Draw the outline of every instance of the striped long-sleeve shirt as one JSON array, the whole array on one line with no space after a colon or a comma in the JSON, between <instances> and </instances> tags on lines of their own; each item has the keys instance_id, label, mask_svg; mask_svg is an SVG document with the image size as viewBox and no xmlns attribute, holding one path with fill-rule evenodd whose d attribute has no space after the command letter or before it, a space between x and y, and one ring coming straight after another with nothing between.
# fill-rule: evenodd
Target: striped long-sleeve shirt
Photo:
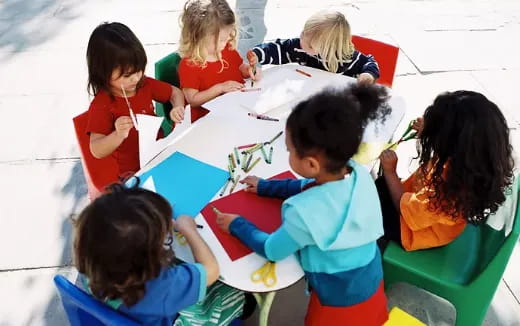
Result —
<instances>
[{"instance_id":1,"label":"striped long-sleeve shirt","mask_svg":"<svg viewBox=\"0 0 520 326\"><path fill-rule=\"evenodd\" d=\"M323 64L323 59L319 56L313 56L306 53L301 47L299 38L293 38L284 40L278 39L274 42L270 42L257 45L252 49L258 58L260 64L272 64L277 65L290 63L294 63L319 69L326 70ZM339 64L337 72L351 77L356 77L362 73L370 73L375 79L379 78L379 67L372 55L366 55L356 50L354 50L351 60Z\"/></svg>"}]
</instances>

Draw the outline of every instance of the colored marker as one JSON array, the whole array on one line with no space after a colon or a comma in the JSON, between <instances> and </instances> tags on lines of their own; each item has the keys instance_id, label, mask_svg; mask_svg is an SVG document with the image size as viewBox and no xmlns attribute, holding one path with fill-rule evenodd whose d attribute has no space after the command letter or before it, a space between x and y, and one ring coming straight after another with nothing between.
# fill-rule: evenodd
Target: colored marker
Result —
<instances>
[{"instance_id":1,"label":"colored marker","mask_svg":"<svg viewBox=\"0 0 520 326\"><path fill-rule=\"evenodd\" d=\"M271 139L268 143L269 144L271 144L282 135L283 131L281 131Z\"/></svg>"},{"instance_id":2,"label":"colored marker","mask_svg":"<svg viewBox=\"0 0 520 326\"><path fill-rule=\"evenodd\" d=\"M234 158L234 154L232 153L231 152L228 156L229 163L232 165L233 171L236 167L236 164Z\"/></svg>"},{"instance_id":3,"label":"colored marker","mask_svg":"<svg viewBox=\"0 0 520 326\"><path fill-rule=\"evenodd\" d=\"M269 162L267 163L271 164L272 162L273 147L271 147L269 153L269 159L268 157Z\"/></svg>"},{"instance_id":4,"label":"colored marker","mask_svg":"<svg viewBox=\"0 0 520 326\"><path fill-rule=\"evenodd\" d=\"M245 166L247 161L248 154L244 152L243 155L241 167L242 170L245 170Z\"/></svg>"},{"instance_id":5,"label":"colored marker","mask_svg":"<svg viewBox=\"0 0 520 326\"><path fill-rule=\"evenodd\" d=\"M256 166L254 165L257 165L260 160L260 157L258 157L245 172L248 173Z\"/></svg>"},{"instance_id":6,"label":"colored marker","mask_svg":"<svg viewBox=\"0 0 520 326\"><path fill-rule=\"evenodd\" d=\"M254 147L248 149L248 150L245 151L250 154L256 151L262 147L264 145L261 143L256 144Z\"/></svg>"},{"instance_id":7,"label":"colored marker","mask_svg":"<svg viewBox=\"0 0 520 326\"><path fill-rule=\"evenodd\" d=\"M239 91L244 92L248 92L261 91L261 88L243 88Z\"/></svg>"},{"instance_id":8,"label":"colored marker","mask_svg":"<svg viewBox=\"0 0 520 326\"><path fill-rule=\"evenodd\" d=\"M242 145L237 147L238 149L242 149L252 147L257 145L255 142L254 144Z\"/></svg>"},{"instance_id":9,"label":"colored marker","mask_svg":"<svg viewBox=\"0 0 520 326\"><path fill-rule=\"evenodd\" d=\"M248 160L247 158L247 163L245 165L245 169L243 169L247 172L248 169L253 157L253 155L249 155Z\"/></svg>"},{"instance_id":10,"label":"colored marker","mask_svg":"<svg viewBox=\"0 0 520 326\"><path fill-rule=\"evenodd\" d=\"M229 192L230 195L234 190L236 186L238 183L240 176L241 175L238 175L233 182L233 184Z\"/></svg>"},{"instance_id":11,"label":"colored marker","mask_svg":"<svg viewBox=\"0 0 520 326\"><path fill-rule=\"evenodd\" d=\"M267 155L264 149L264 146L261 147L261 152L264 159L266 163L270 163L268 161Z\"/></svg>"},{"instance_id":12,"label":"colored marker","mask_svg":"<svg viewBox=\"0 0 520 326\"><path fill-rule=\"evenodd\" d=\"M228 163L228 170L231 178L233 178L234 174L234 171L230 163Z\"/></svg>"},{"instance_id":13,"label":"colored marker","mask_svg":"<svg viewBox=\"0 0 520 326\"><path fill-rule=\"evenodd\" d=\"M274 121L279 121L279 119L270 117L265 115L256 114L252 113L248 113L248 116L254 117L261 120Z\"/></svg>"},{"instance_id":14,"label":"colored marker","mask_svg":"<svg viewBox=\"0 0 520 326\"><path fill-rule=\"evenodd\" d=\"M223 213L216 208L216 207L212 205L211 208L216 214L220 214Z\"/></svg>"},{"instance_id":15,"label":"colored marker","mask_svg":"<svg viewBox=\"0 0 520 326\"><path fill-rule=\"evenodd\" d=\"M295 69L295 71L308 77L312 77L312 75L306 72L299 69Z\"/></svg>"},{"instance_id":16,"label":"colored marker","mask_svg":"<svg viewBox=\"0 0 520 326\"><path fill-rule=\"evenodd\" d=\"M235 146L234 150L235 158L236 156L237 165L240 165L239 154L237 149Z\"/></svg>"},{"instance_id":17,"label":"colored marker","mask_svg":"<svg viewBox=\"0 0 520 326\"><path fill-rule=\"evenodd\" d=\"M219 192L219 196L222 196L227 188L230 182L231 178L228 178L228 179L222 189L220 193Z\"/></svg>"}]
</instances>

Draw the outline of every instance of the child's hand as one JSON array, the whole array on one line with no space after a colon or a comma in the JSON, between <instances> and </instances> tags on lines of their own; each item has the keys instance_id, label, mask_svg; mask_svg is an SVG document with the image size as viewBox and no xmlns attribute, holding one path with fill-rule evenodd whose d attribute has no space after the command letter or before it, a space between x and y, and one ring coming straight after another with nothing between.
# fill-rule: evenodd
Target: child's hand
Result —
<instances>
[{"instance_id":1,"label":"child's hand","mask_svg":"<svg viewBox=\"0 0 520 326\"><path fill-rule=\"evenodd\" d=\"M260 179L259 177L255 176L248 176L239 182L242 184L246 184L247 186L248 187L244 190L247 192L257 193L257 186Z\"/></svg>"},{"instance_id":2,"label":"child's hand","mask_svg":"<svg viewBox=\"0 0 520 326\"><path fill-rule=\"evenodd\" d=\"M397 166L398 158L396 154L393 150L387 149L381 153L380 158L381 165L384 173L387 174L395 173L396 171Z\"/></svg>"},{"instance_id":3,"label":"child's hand","mask_svg":"<svg viewBox=\"0 0 520 326\"><path fill-rule=\"evenodd\" d=\"M131 128L134 126L132 120L129 116L122 116L117 119L116 120L114 125L115 127L116 134L124 139L126 139L128 136Z\"/></svg>"},{"instance_id":4,"label":"child's hand","mask_svg":"<svg viewBox=\"0 0 520 326\"><path fill-rule=\"evenodd\" d=\"M246 54L248 62L250 66L256 66L254 65L258 64L258 58L254 51L250 50Z\"/></svg>"},{"instance_id":5,"label":"child's hand","mask_svg":"<svg viewBox=\"0 0 520 326\"><path fill-rule=\"evenodd\" d=\"M244 84L235 81L229 80L231 81L228 81L218 84L220 88L220 93L226 93L235 91L239 91L240 89L244 88Z\"/></svg>"},{"instance_id":6,"label":"child's hand","mask_svg":"<svg viewBox=\"0 0 520 326\"><path fill-rule=\"evenodd\" d=\"M182 233L183 234L187 233L191 231L196 231L197 227L195 221L192 217L185 215L181 215L175 219L174 222L174 227L177 231Z\"/></svg>"},{"instance_id":7,"label":"child's hand","mask_svg":"<svg viewBox=\"0 0 520 326\"><path fill-rule=\"evenodd\" d=\"M228 233L229 233L229 226L233 220L239 217L239 215L235 214L231 214L227 213L217 212L216 215L217 215L216 220L217 225L224 231Z\"/></svg>"},{"instance_id":8,"label":"child's hand","mask_svg":"<svg viewBox=\"0 0 520 326\"><path fill-rule=\"evenodd\" d=\"M256 81L257 81L261 80L262 76L262 72L261 68L258 68L258 66L255 70L255 73L253 73L253 67L250 66L248 69L249 77L250 75L251 80Z\"/></svg>"},{"instance_id":9,"label":"child's hand","mask_svg":"<svg viewBox=\"0 0 520 326\"><path fill-rule=\"evenodd\" d=\"M413 121L412 128L413 129L417 131L417 139L420 136L424 128L424 119L421 117L419 117Z\"/></svg>"},{"instance_id":10,"label":"child's hand","mask_svg":"<svg viewBox=\"0 0 520 326\"><path fill-rule=\"evenodd\" d=\"M375 78L369 73L360 73L357 78L357 82L361 84L372 84L375 82Z\"/></svg>"},{"instance_id":11,"label":"child's hand","mask_svg":"<svg viewBox=\"0 0 520 326\"><path fill-rule=\"evenodd\" d=\"M184 119L184 110L185 110L184 106L176 106L178 107L173 107L171 111L170 112L170 118L176 123L182 123L182 122Z\"/></svg>"}]
</instances>

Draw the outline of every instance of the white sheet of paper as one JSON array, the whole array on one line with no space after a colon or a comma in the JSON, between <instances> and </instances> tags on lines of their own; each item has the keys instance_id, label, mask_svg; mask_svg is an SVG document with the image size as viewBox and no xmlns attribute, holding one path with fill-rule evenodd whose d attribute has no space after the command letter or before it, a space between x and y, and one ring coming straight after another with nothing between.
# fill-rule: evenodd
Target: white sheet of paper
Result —
<instances>
[{"instance_id":1,"label":"white sheet of paper","mask_svg":"<svg viewBox=\"0 0 520 326\"><path fill-rule=\"evenodd\" d=\"M242 92L236 92L237 101L241 106L250 111L258 114L262 114L282 105L292 101L300 94L302 93L312 77L305 76L293 70L283 69L271 74L266 74L265 78L254 84L255 88L260 88L260 91Z\"/></svg>"},{"instance_id":2,"label":"white sheet of paper","mask_svg":"<svg viewBox=\"0 0 520 326\"><path fill-rule=\"evenodd\" d=\"M191 126L191 109L189 105L185 108L184 122L176 125L172 132L166 137L162 139L156 140L161 124L164 118L150 115L137 114L137 118L139 125L139 130L138 134L139 142L139 151L140 167L142 168L158 154L172 144L188 130Z\"/></svg>"},{"instance_id":3,"label":"white sheet of paper","mask_svg":"<svg viewBox=\"0 0 520 326\"><path fill-rule=\"evenodd\" d=\"M297 99L302 100L328 86L339 87L355 81L355 79L338 74L330 73L326 71L304 67L297 65L285 65L278 66L265 70L263 79L254 83L254 88L261 88L261 91L241 92L231 92L218 97L204 104L204 108L212 111L223 110L230 107L236 106L236 102L242 107L251 112L259 114L263 114L288 103L294 102ZM309 77L297 72L296 69L309 73L312 77Z\"/></svg>"},{"instance_id":4,"label":"white sheet of paper","mask_svg":"<svg viewBox=\"0 0 520 326\"><path fill-rule=\"evenodd\" d=\"M156 192L156 189L154 181L152 176L150 176L142 183L141 188L146 189L151 191Z\"/></svg>"}]
</instances>

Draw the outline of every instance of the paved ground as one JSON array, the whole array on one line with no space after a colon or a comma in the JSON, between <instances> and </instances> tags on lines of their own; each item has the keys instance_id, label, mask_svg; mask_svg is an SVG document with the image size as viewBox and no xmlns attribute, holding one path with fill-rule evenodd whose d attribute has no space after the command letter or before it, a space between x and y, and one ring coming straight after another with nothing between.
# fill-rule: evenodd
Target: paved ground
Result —
<instances>
[{"instance_id":1,"label":"paved ground","mask_svg":"<svg viewBox=\"0 0 520 326\"><path fill-rule=\"evenodd\" d=\"M2 224L0 231L0 325L65 325L66 321L52 283L52 276L59 272L74 280L76 274L71 265L71 228L67 218L86 205L86 188L70 119L87 108L85 49L89 35L95 26L102 21L121 21L128 25L145 45L151 63L175 50L179 34L178 15L184 1L153 0L149 1L5 0L0 2L0 138L2 142L0 154L0 179L4 185L1 204ZM395 43L401 48L394 90L406 98L408 109L399 133L406 122L420 114L435 95L445 90L470 89L482 92L497 102L507 116L515 145L519 140L519 116L516 77L520 71L518 37L520 30L520 2L514 1L426 0L422 1L258 0L231 0L241 23L240 51L263 40L297 36L308 16L319 9L336 8L346 13L355 33ZM520 277L520 251L517 247L486 317L485 325L520 325ZM455 312L449 304L418 289L403 285L392 289L389 294L391 305L398 305L431 325L452 325ZM270 325L300 325L305 311L306 300L303 294L302 283L279 294L275 302ZM399 172L404 176L409 172L409 162L414 153L413 144L407 144L400 148ZM153 64L148 64L147 74L153 75ZM257 324L251 320L246 325Z\"/></svg>"}]
</instances>

